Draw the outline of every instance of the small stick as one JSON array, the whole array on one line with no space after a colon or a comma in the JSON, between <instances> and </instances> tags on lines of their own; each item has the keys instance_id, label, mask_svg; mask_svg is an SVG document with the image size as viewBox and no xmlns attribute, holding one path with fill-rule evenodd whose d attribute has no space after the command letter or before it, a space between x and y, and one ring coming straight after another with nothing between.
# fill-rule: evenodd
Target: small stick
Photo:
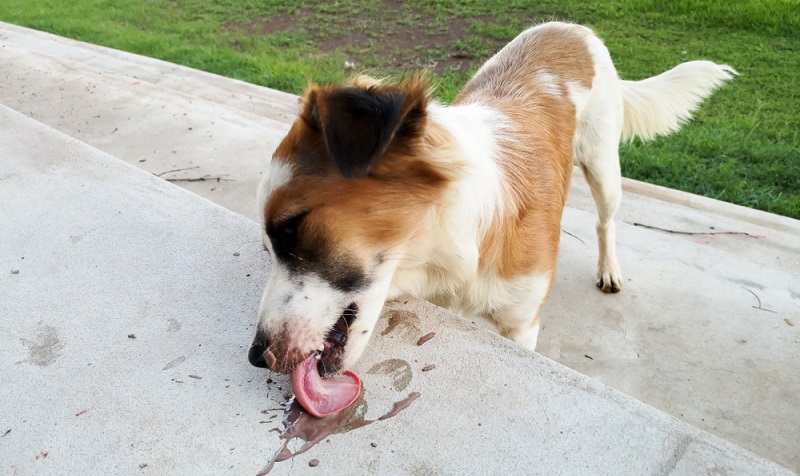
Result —
<instances>
[{"instance_id":1,"label":"small stick","mask_svg":"<svg viewBox=\"0 0 800 476\"><path fill-rule=\"evenodd\" d=\"M765 238L765 235L756 235L745 232L733 232L729 231L717 232L691 232L661 228L660 227L633 222L634 223L626 222L631 225L648 229L652 229L674 234L689 235L731 235L744 236L759 239Z\"/></svg>"},{"instance_id":2,"label":"small stick","mask_svg":"<svg viewBox=\"0 0 800 476\"><path fill-rule=\"evenodd\" d=\"M216 182L225 181L233 181L235 180L218 177L214 177L208 175L196 178L186 178L164 179L170 182L191 182L212 181L218 181Z\"/></svg>"},{"instance_id":3,"label":"small stick","mask_svg":"<svg viewBox=\"0 0 800 476\"><path fill-rule=\"evenodd\" d=\"M579 237L563 229L562 228L562 232L578 240L583 244L585 245L585 242Z\"/></svg>"},{"instance_id":4,"label":"small stick","mask_svg":"<svg viewBox=\"0 0 800 476\"><path fill-rule=\"evenodd\" d=\"M159 177L160 177L169 173L177 172L182 171L191 170L199 168L199 166L195 166L191 167L183 168L178 169L170 170L157 174L155 175Z\"/></svg>"},{"instance_id":5,"label":"small stick","mask_svg":"<svg viewBox=\"0 0 800 476\"><path fill-rule=\"evenodd\" d=\"M751 306L755 309L773 313L777 313L774 311L769 309L763 308L759 296L749 289L744 287L741 288L744 289L749 292L757 299L758 304L757 308L756 306Z\"/></svg>"}]
</instances>

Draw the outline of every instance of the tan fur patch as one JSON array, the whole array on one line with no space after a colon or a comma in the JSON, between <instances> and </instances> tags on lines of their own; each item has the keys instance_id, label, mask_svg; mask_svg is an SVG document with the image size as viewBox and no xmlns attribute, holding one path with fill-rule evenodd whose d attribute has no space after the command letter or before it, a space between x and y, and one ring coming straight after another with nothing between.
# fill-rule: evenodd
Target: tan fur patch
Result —
<instances>
[{"instance_id":1,"label":"tan fur patch","mask_svg":"<svg viewBox=\"0 0 800 476\"><path fill-rule=\"evenodd\" d=\"M513 40L493 57L464 88L457 97L455 103L466 102L479 97L507 97L526 94L534 81L538 78L537 73L544 73L554 76L561 82L575 82L587 89L591 89L594 72L593 63L586 42L587 38L592 32L583 26L554 23L541 26L523 33Z\"/></svg>"},{"instance_id":2,"label":"tan fur patch","mask_svg":"<svg viewBox=\"0 0 800 476\"><path fill-rule=\"evenodd\" d=\"M480 267L492 271L507 279L537 273L553 276L555 270L560 234L560 224L573 164L573 139L576 128L576 111L567 94L566 82L575 82L590 89L594 72L591 56L586 45L587 30L578 26L548 25L518 37L502 50L464 89L456 101L461 103L480 102L498 110L509 120L510 126L499 139L497 161L506 178L507 188L505 193L503 214L496 217L482 243ZM561 94L553 94L555 86Z\"/></svg>"}]
</instances>

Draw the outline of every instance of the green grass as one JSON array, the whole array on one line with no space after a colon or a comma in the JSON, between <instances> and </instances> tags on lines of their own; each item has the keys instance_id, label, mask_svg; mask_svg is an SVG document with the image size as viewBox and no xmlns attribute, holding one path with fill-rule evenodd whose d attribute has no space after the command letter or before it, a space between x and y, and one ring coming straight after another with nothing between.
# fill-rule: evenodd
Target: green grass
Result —
<instances>
[{"instance_id":1,"label":"green grass","mask_svg":"<svg viewBox=\"0 0 800 476\"><path fill-rule=\"evenodd\" d=\"M608 46L622 77L635 80L657 74L685 60L706 58L733 66L742 74L706 101L693 122L672 136L643 144L636 142L621 147L623 172L626 176L800 219L800 0L708 0L508 1L446 0L306 2L302 4L286 0L5 0L0 3L0 20L170 61L298 94L310 80L320 82L339 81L352 74L343 67L346 59L377 74L395 74L433 65L440 99L450 101L484 59L530 24L549 19L562 19L585 24L595 29Z\"/></svg>"}]
</instances>

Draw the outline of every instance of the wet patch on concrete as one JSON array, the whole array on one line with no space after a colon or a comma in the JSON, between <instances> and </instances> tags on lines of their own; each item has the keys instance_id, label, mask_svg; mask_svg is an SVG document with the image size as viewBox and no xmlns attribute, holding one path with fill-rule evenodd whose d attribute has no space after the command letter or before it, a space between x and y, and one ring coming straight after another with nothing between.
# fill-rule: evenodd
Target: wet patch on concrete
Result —
<instances>
[{"instance_id":1,"label":"wet patch on concrete","mask_svg":"<svg viewBox=\"0 0 800 476\"><path fill-rule=\"evenodd\" d=\"M413 375L411 367L409 363L400 359L388 359L376 364L367 371L368 374L378 374L392 377L392 388L397 391L405 390L410 383Z\"/></svg>"},{"instance_id":2,"label":"wet patch on concrete","mask_svg":"<svg viewBox=\"0 0 800 476\"><path fill-rule=\"evenodd\" d=\"M167 330L170 332L176 332L180 330L181 330L181 324L178 320L174 318L170 318L168 321L168 326Z\"/></svg>"},{"instance_id":3,"label":"wet patch on concrete","mask_svg":"<svg viewBox=\"0 0 800 476\"><path fill-rule=\"evenodd\" d=\"M420 318L416 313L403 310L386 310L383 314L382 318L386 323L386 327L382 330L381 335L385 335L393 333L414 339L418 337L420 333Z\"/></svg>"},{"instance_id":4,"label":"wet patch on concrete","mask_svg":"<svg viewBox=\"0 0 800 476\"><path fill-rule=\"evenodd\" d=\"M606 309L601 317L601 321L605 324L610 328L616 330L624 330L624 318L621 312L617 310L613 309Z\"/></svg>"},{"instance_id":5,"label":"wet patch on concrete","mask_svg":"<svg viewBox=\"0 0 800 476\"><path fill-rule=\"evenodd\" d=\"M337 414L324 418L317 418L309 415L295 399L287 404L283 419L284 431L274 427L271 431L278 432L284 443L268 464L259 472L258 476L266 475L273 469L276 463L289 459L304 453L330 435L348 432L366 426L375 422L392 418L410 406L412 402L420 396L420 392L413 392L403 399L394 403L391 410L375 420L367 420L365 416L368 408L365 398L365 392L362 392L358 399L348 408ZM287 447L291 441L298 441L303 443L300 449L293 452Z\"/></svg>"},{"instance_id":6,"label":"wet patch on concrete","mask_svg":"<svg viewBox=\"0 0 800 476\"><path fill-rule=\"evenodd\" d=\"M32 364L43 367L49 366L57 360L63 347L63 343L60 341L57 328L46 325L40 325L35 341L30 341L26 339L21 339L22 343L28 348L29 353L28 358L24 361Z\"/></svg>"}]
</instances>

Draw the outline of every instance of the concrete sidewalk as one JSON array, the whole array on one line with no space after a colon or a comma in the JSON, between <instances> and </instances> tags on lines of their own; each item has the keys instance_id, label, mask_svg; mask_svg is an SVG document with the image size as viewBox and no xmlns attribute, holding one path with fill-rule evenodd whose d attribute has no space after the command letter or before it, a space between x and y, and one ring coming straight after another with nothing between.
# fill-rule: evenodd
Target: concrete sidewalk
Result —
<instances>
[{"instance_id":1,"label":"concrete sidewalk","mask_svg":"<svg viewBox=\"0 0 800 476\"><path fill-rule=\"evenodd\" d=\"M282 445L277 433L289 387L287 379L249 366L245 360L260 292L268 272L268 259L256 240L257 224L131 167L0 105L0 202L5 204L0 216L0 256L8 272L0 274L0 336L1 423L0 466L5 474L256 474ZM420 396L396 416L349 432L346 426L301 456L277 465L272 474L306 473L313 458L322 474L744 474L779 475L791 472L665 414L429 304L413 301L389 303L372 345L356 369L364 378L364 395L352 418L374 421L414 391ZM420 336L433 330L435 337L423 346L416 345ZM425 373L421 368L431 363L437 367Z\"/></svg>"},{"instance_id":2,"label":"concrete sidewalk","mask_svg":"<svg viewBox=\"0 0 800 476\"><path fill-rule=\"evenodd\" d=\"M800 467L800 373L795 369L800 353L800 226L798 221L628 180L618 219L619 251L625 282L622 294L606 297L595 290L592 278L595 260L594 207L584 182L577 176L565 214L558 275L551 300L544 310L539 352L661 410L797 471ZM253 194L263 166L288 127L296 97L150 59L77 42L0 23L0 60L15 67L0 70L0 102L141 168L176 182L188 189L248 217L254 217ZM257 245L255 233L247 238ZM694 233L678 235L667 230Z\"/></svg>"}]
</instances>

